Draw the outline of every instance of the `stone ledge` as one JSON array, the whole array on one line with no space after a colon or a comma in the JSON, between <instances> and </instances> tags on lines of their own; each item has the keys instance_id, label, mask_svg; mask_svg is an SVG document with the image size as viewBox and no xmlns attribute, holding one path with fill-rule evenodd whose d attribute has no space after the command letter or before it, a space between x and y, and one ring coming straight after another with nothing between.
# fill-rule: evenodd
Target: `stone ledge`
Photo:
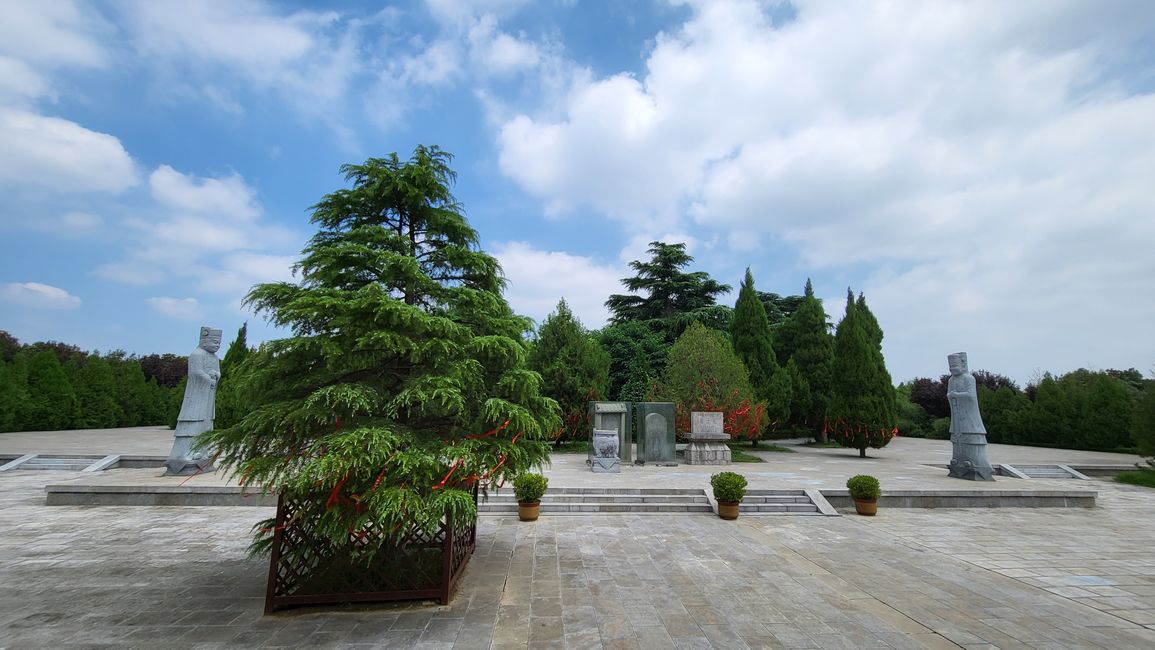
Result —
<instances>
[{"instance_id":1,"label":"stone ledge","mask_svg":"<svg viewBox=\"0 0 1155 650\"><path fill-rule=\"evenodd\" d=\"M276 495L262 495L259 488L242 488L234 486L164 486L156 485L134 486L101 486L60 484L45 486L46 505L53 506L209 506L276 507Z\"/></svg>"},{"instance_id":2,"label":"stone ledge","mask_svg":"<svg viewBox=\"0 0 1155 650\"><path fill-rule=\"evenodd\" d=\"M1090 508L1095 506L1097 492L1084 490L997 490L885 490L879 500L879 507L912 508L988 508L1011 507L1079 507ZM831 505L837 508L850 508L853 504L848 491L844 489L819 490Z\"/></svg>"}]
</instances>

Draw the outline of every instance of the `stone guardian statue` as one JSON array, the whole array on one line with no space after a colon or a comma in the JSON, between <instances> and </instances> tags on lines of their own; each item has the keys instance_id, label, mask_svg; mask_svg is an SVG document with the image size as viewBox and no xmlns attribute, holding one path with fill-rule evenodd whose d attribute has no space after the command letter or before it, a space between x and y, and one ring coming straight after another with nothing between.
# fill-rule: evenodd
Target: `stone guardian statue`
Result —
<instances>
[{"instance_id":1,"label":"stone guardian statue","mask_svg":"<svg viewBox=\"0 0 1155 650\"><path fill-rule=\"evenodd\" d=\"M949 466L949 476L962 479L992 481L994 472L986 456L986 430L981 418L978 402L977 387L974 377L969 373L966 352L959 352L947 356L951 375L948 380L947 393L951 414L949 430L953 449L952 459Z\"/></svg>"},{"instance_id":2,"label":"stone guardian statue","mask_svg":"<svg viewBox=\"0 0 1155 650\"><path fill-rule=\"evenodd\" d=\"M221 346L222 330L201 327L199 346L189 355L187 384L178 418L173 447L166 462L166 475L186 475L213 470L211 455L201 451L192 451L192 445L198 435L214 428L215 398L220 376L220 361L215 355Z\"/></svg>"}]
</instances>

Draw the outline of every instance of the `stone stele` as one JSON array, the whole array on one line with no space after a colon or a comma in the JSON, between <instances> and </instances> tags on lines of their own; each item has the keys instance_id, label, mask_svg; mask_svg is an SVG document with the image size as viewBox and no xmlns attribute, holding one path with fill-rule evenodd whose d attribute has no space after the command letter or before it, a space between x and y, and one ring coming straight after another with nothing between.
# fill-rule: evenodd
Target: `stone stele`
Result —
<instances>
[{"instance_id":1,"label":"stone stele","mask_svg":"<svg viewBox=\"0 0 1155 650\"><path fill-rule=\"evenodd\" d=\"M220 362L215 353L220 349L222 330L201 327L199 346L189 355L187 383L174 436L174 444L166 461L167 475L186 475L209 471L213 471L211 454L205 451L194 451L192 447L197 436L212 429L215 416L215 398L220 376Z\"/></svg>"},{"instance_id":2,"label":"stone stele","mask_svg":"<svg viewBox=\"0 0 1155 650\"><path fill-rule=\"evenodd\" d=\"M620 473L620 465L618 431L613 429L593 429L592 444L594 451L591 468L594 473Z\"/></svg>"},{"instance_id":3,"label":"stone stele","mask_svg":"<svg viewBox=\"0 0 1155 650\"><path fill-rule=\"evenodd\" d=\"M719 412L691 412L691 431L689 435L690 441L685 451L684 460L686 464L711 465L731 465L731 450L726 443L731 437L724 432L724 414Z\"/></svg>"},{"instance_id":4,"label":"stone stele","mask_svg":"<svg viewBox=\"0 0 1155 650\"><path fill-rule=\"evenodd\" d=\"M986 450L987 441L985 428L979 410L976 381L969 372L966 352L959 352L948 356L950 375L947 386L947 395L951 413L949 432L952 444L952 459L949 466L949 476L969 480L993 481L994 470L987 459Z\"/></svg>"}]
</instances>

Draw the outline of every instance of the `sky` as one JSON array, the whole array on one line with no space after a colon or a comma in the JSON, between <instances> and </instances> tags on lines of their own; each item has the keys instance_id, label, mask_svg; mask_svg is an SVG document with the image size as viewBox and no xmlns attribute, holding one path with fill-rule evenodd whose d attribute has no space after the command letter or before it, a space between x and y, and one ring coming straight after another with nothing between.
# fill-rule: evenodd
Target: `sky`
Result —
<instances>
[{"instance_id":1,"label":"sky","mask_svg":"<svg viewBox=\"0 0 1155 650\"><path fill-rule=\"evenodd\" d=\"M587 328L600 328L608 317L604 304L653 240L686 243L696 269L737 287L748 266L759 290L798 295L809 277L835 323L841 316L847 288L863 293L885 332L884 353L894 381L945 374L947 353L967 350L972 368L1000 372L1024 384L1046 370L1155 368L1155 4L1144 0L1017 0L840 2L495 0L268 2L264 0L0 0L0 326L24 342L58 339L90 350L188 354L202 324L224 329L227 342L247 320L250 343L282 336L241 304L252 284L293 279L291 267L312 232L309 206L344 185L340 165L434 144L454 154L455 196L510 282L505 296L516 311L541 322L563 296Z\"/></svg>"}]
</instances>

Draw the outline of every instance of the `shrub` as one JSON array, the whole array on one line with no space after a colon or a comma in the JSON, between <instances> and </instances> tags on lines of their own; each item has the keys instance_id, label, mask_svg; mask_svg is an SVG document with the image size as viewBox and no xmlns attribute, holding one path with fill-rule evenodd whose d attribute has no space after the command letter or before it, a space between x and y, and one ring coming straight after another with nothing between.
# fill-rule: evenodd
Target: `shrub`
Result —
<instances>
[{"instance_id":1,"label":"shrub","mask_svg":"<svg viewBox=\"0 0 1155 650\"><path fill-rule=\"evenodd\" d=\"M869 475L856 475L847 480L846 484L853 499L870 501L877 500L881 493L880 484L877 478Z\"/></svg>"},{"instance_id":2,"label":"shrub","mask_svg":"<svg viewBox=\"0 0 1155 650\"><path fill-rule=\"evenodd\" d=\"M1147 487L1151 488L1155 488L1155 469L1139 469L1132 471L1122 472L1114 478L1117 482Z\"/></svg>"},{"instance_id":3,"label":"shrub","mask_svg":"<svg viewBox=\"0 0 1155 650\"><path fill-rule=\"evenodd\" d=\"M525 473L517 476L513 482L513 487L516 499L520 503L538 503L546 491L548 486L548 479L540 474L530 473Z\"/></svg>"},{"instance_id":4,"label":"shrub","mask_svg":"<svg viewBox=\"0 0 1155 650\"><path fill-rule=\"evenodd\" d=\"M734 472L727 471L713 474L710 481L714 497L717 501L731 503L736 502L740 502L746 493L747 481L743 476Z\"/></svg>"}]
</instances>

